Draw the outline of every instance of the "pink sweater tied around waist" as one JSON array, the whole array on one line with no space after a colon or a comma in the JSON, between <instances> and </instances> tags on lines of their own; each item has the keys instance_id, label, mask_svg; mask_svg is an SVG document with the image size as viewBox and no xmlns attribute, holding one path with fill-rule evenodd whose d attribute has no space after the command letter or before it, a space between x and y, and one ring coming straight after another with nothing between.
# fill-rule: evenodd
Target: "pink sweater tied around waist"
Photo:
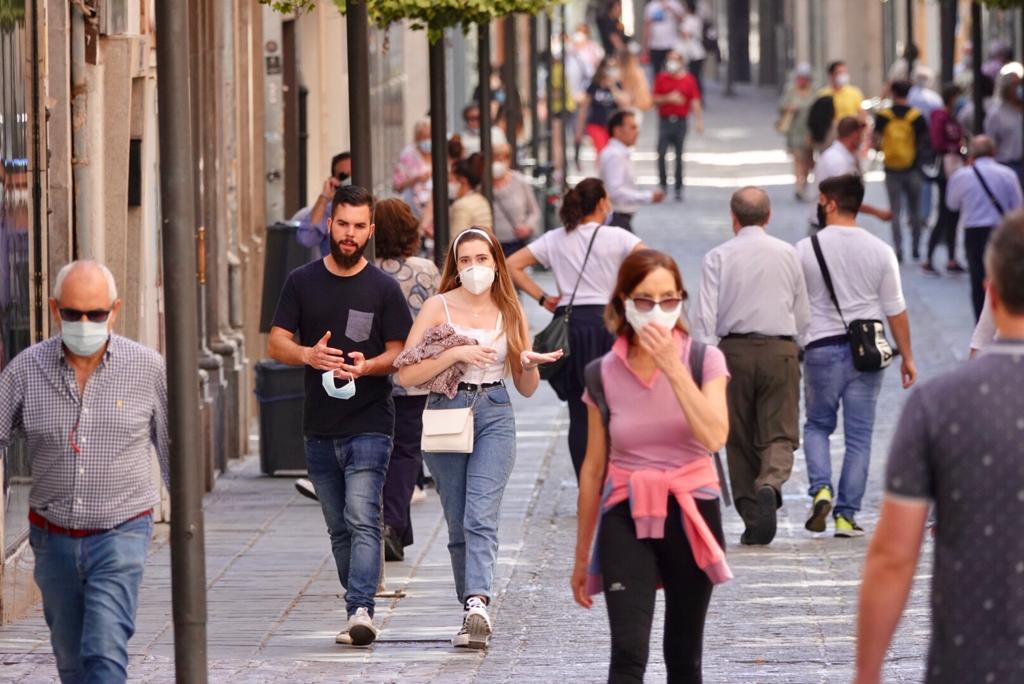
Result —
<instances>
[{"instance_id":1,"label":"pink sweater tied around waist","mask_svg":"<svg viewBox=\"0 0 1024 684\"><path fill-rule=\"evenodd\" d=\"M609 462L605 488L601 509L602 513L625 500L629 501L638 539L663 539L670 495L674 496L680 507L683 527L697 564L715 585L732 579L733 575L727 564L724 551L698 510L694 493L700 491L716 496L720 491L718 475L711 458L703 458L676 469L668 471L652 470L628 470ZM588 592L592 595L603 591L598 559L595 551L592 555L588 576Z\"/></svg>"}]
</instances>

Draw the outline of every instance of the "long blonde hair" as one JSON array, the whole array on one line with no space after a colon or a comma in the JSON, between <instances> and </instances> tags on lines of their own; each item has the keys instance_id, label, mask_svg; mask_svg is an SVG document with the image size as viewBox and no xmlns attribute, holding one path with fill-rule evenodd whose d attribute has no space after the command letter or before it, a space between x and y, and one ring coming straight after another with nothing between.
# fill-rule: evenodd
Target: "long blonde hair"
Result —
<instances>
[{"instance_id":1,"label":"long blonde hair","mask_svg":"<svg viewBox=\"0 0 1024 684\"><path fill-rule=\"evenodd\" d=\"M511 359L519 359L521 352L528 348L528 343L523 331L525 317L507 266L503 251L497 247L497 240L491 231L478 227L473 227L454 239L446 257L442 272L439 293L447 293L460 287L458 272L456 248L460 244L475 240L487 243L496 267L496 275L494 284L491 289L491 297L502 317L508 349L505 364L506 371L511 371Z\"/></svg>"}]
</instances>

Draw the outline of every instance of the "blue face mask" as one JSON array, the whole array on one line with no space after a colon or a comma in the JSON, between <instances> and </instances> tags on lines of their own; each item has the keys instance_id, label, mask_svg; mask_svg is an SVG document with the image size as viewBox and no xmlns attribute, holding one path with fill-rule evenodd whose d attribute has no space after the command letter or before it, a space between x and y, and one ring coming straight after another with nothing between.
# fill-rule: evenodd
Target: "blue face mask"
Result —
<instances>
[{"instance_id":1,"label":"blue face mask","mask_svg":"<svg viewBox=\"0 0 1024 684\"><path fill-rule=\"evenodd\" d=\"M74 355L84 357L90 357L100 350L109 338L108 322L100 322L80 321L68 322L64 321L61 326L61 336L64 346Z\"/></svg>"},{"instance_id":2,"label":"blue face mask","mask_svg":"<svg viewBox=\"0 0 1024 684\"><path fill-rule=\"evenodd\" d=\"M322 384L325 391L330 397L343 400L347 400L353 398L356 393L355 379L351 379L345 384L338 388L335 383L334 371L325 371L322 375Z\"/></svg>"}]
</instances>

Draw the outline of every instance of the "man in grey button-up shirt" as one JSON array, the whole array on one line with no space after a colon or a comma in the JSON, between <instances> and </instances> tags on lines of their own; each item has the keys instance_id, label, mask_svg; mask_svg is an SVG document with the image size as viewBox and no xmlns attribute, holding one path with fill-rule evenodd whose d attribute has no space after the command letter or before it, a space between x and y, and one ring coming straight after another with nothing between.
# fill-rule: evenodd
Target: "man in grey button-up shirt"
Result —
<instances>
[{"instance_id":1,"label":"man in grey button-up shirt","mask_svg":"<svg viewBox=\"0 0 1024 684\"><path fill-rule=\"evenodd\" d=\"M120 306L112 273L99 263L85 261L69 263L57 276L49 307L62 332L21 352L0 375L0 450L7 447L15 430L25 435L32 471L29 540L35 556L35 579L40 588L60 678L64 682L92 681L119 682L126 681L127 643L134 630L137 597L152 529L151 511L159 502L159 490L150 470L152 448L156 448L165 484L168 480L167 391L163 359L156 352L110 332Z\"/></svg>"}]
</instances>

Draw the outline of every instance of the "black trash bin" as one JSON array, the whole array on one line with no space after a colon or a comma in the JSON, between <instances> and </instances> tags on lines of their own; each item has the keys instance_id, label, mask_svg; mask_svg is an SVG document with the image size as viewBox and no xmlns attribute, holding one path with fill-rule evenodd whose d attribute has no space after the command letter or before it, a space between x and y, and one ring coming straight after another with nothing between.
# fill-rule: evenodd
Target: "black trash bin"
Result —
<instances>
[{"instance_id":1,"label":"black trash bin","mask_svg":"<svg viewBox=\"0 0 1024 684\"><path fill-rule=\"evenodd\" d=\"M263 286L260 325L260 332L269 333L284 282L291 271L319 257L319 251L315 248L307 248L299 244L296 238L298 224L287 222L282 222L268 226L266 236Z\"/></svg>"},{"instance_id":2,"label":"black trash bin","mask_svg":"<svg viewBox=\"0 0 1024 684\"><path fill-rule=\"evenodd\" d=\"M302 426L304 395L304 367L286 365L270 360L262 360L255 367L255 392L259 405L260 445L260 459L261 471L267 475L273 475L280 471L307 471Z\"/></svg>"}]
</instances>

